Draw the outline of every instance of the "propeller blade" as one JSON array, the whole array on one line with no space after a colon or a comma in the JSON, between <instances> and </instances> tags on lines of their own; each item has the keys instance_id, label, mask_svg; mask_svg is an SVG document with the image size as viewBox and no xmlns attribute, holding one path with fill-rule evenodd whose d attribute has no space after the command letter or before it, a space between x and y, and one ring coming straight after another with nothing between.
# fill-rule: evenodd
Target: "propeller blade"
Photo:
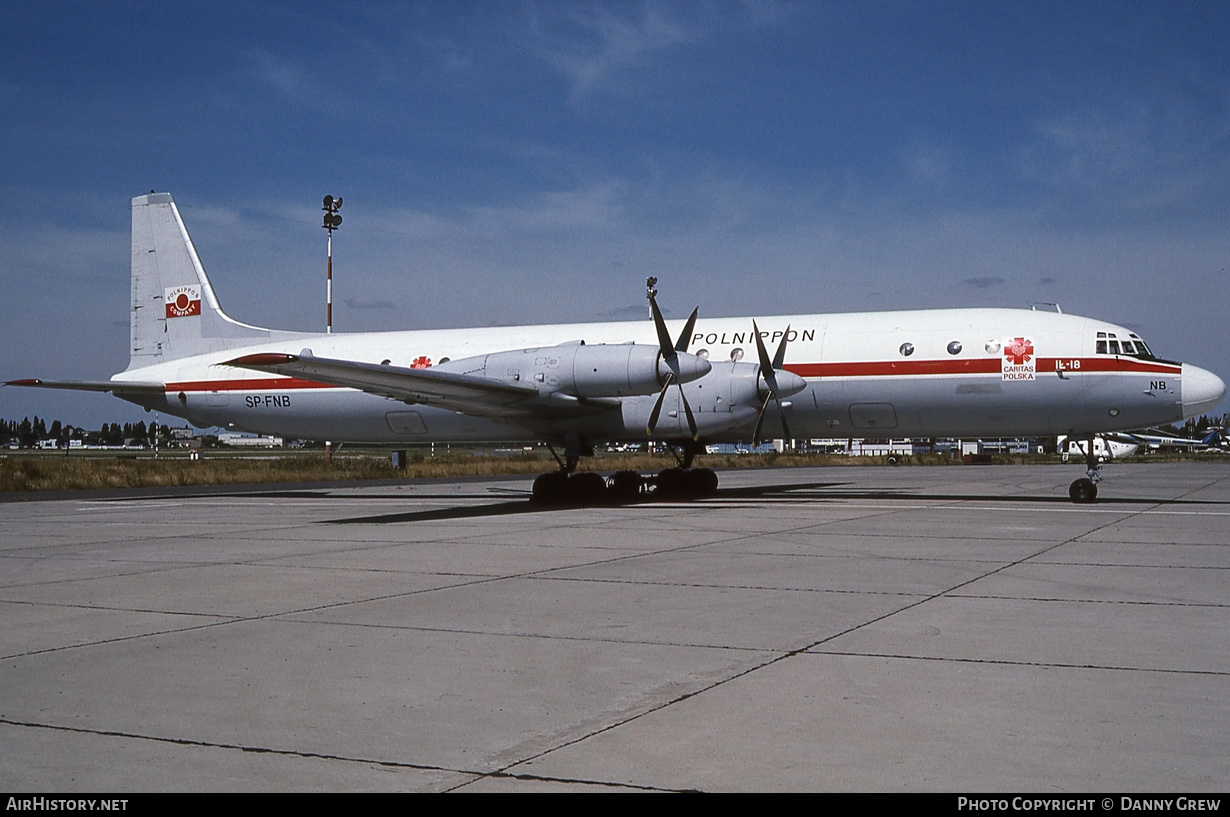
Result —
<instances>
[{"instance_id":1,"label":"propeller blade","mask_svg":"<svg viewBox=\"0 0 1230 817\"><path fill-rule=\"evenodd\" d=\"M783 434L783 440L788 441L792 440L793 436L788 425L786 417L786 413L783 409L780 401L777 401L779 411L779 415L781 419Z\"/></svg>"},{"instance_id":2,"label":"propeller blade","mask_svg":"<svg viewBox=\"0 0 1230 817\"><path fill-rule=\"evenodd\" d=\"M665 397L670 386L674 379L669 372L666 376L666 382L657 399L649 417L646 430L647 435L652 435L654 427L656 426Z\"/></svg>"},{"instance_id":3,"label":"propeller blade","mask_svg":"<svg viewBox=\"0 0 1230 817\"><path fill-rule=\"evenodd\" d=\"M694 441L698 439L698 428L691 408L684 393L683 384L679 382L679 391L691 435Z\"/></svg>"},{"instance_id":4,"label":"propeller blade","mask_svg":"<svg viewBox=\"0 0 1230 817\"><path fill-rule=\"evenodd\" d=\"M753 436L753 447L759 446L762 441L760 435L762 429L764 416L769 403L772 398L772 394L767 394L758 413L757 420Z\"/></svg>"},{"instance_id":5,"label":"propeller blade","mask_svg":"<svg viewBox=\"0 0 1230 817\"><path fill-rule=\"evenodd\" d=\"M676 358L676 349L672 343L663 318L654 298L650 298L651 310L662 356L668 365L674 362Z\"/></svg>"},{"instance_id":6,"label":"propeller blade","mask_svg":"<svg viewBox=\"0 0 1230 817\"><path fill-rule=\"evenodd\" d=\"M686 352L690 341L691 337L698 315L699 307L695 307L680 334L679 338L674 347L677 352Z\"/></svg>"},{"instance_id":7,"label":"propeller blade","mask_svg":"<svg viewBox=\"0 0 1230 817\"><path fill-rule=\"evenodd\" d=\"M777 380L776 371L783 369L786 349L790 332L790 325L787 325L773 359L773 368L775 372L775 377L774 397L777 403L785 441L793 439L781 401L780 386Z\"/></svg>"},{"instance_id":8,"label":"propeller blade","mask_svg":"<svg viewBox=\"0 0 1230 817\"><path fill-rule=\"evenodd\" d=\"M787 342L791 326L787 325L775 354L772 364L773 370L781 370L784 364L784 359Z\"/></svg>"},{"instance_id":9,"label":"propeller blade","mask_svg":"<svg viewBox=\"0 0 1230 817\"><path fill-rule=\"evenodd\" d=\"M769 358L756 322L753 320L754 333L756 341L759 361L761 368L760 374L764 379L771 393L776 393L777 389L775 371L772 363Z\"/></svg>"}]
</instances>

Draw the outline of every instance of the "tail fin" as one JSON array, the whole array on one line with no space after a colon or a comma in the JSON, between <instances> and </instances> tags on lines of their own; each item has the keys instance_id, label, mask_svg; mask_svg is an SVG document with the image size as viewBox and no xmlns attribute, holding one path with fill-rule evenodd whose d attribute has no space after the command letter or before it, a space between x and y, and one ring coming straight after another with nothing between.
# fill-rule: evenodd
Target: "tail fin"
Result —
<instances>
[{"instance_id":1,"label":"tail fin","mask_svg":"<svg viewBox=\"0 0 1230 817\"><path fill-rule=\"evenodd\" d=\"M221 308L174 202L169 193L153 193L132 199L131 342L129 370L195 354L224 350L254 343L278 333L238 322L228 317Z\"/></svg>"}]
</instances>

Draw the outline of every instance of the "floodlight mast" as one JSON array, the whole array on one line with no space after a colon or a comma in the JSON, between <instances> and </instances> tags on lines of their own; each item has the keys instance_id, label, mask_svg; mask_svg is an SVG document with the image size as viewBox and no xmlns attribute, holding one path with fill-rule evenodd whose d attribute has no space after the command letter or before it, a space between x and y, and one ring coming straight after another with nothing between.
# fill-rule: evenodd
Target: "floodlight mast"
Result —
<instances>
[{"instance_id":1,"label":"floodlight mast","mask_svg":"<svg viewBox=\"0 0 1230 817\"><path fill-rule=\"evenodd\" d=\"M323 197L322 208L324 212L322 227L327 230L328 236L327 264L326 305L326 334L332 334L332 232L342 224L342 217L336 213L342 205L343 201L341 197L334 198L331 194ZM333 445L331 440L325 440L325 459L328 464L332 462Z\"/></svg>"},{"instance_id":2,"label":"floodlight mast","mask_svg":"<svg viewBox=\"0 0 1230 817\"><path fill-rule=\"evenodd\" d=\"M331 194L323 197L323 206L324 214L322 227L328 231L326 306L326 333L332 333L332 234L335 229L339 228L343 218L336 212L342 205L343 201L341 197L334 198Z\"/></svg>"}]
</instances>

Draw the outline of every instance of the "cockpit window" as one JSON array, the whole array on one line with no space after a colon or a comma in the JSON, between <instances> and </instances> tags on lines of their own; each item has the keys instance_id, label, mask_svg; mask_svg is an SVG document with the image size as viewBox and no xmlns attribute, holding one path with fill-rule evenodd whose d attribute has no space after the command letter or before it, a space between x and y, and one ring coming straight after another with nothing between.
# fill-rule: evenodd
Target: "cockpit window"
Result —
<instances>
[{"instance_id":1,"label":"cockpit window","mask_svg":"<svg viewBox=\"0 0 1230 817\"><path fill-rule=\"evenodd\" d=\"M1123 355L1148 360L1157 360L1145 343L1134 333L1130 334L1130 340L1126 339L1120 340L1114 332L1097 332L1096 347L1096 354L1104 354Z\"/></svg>"}]
</instances>

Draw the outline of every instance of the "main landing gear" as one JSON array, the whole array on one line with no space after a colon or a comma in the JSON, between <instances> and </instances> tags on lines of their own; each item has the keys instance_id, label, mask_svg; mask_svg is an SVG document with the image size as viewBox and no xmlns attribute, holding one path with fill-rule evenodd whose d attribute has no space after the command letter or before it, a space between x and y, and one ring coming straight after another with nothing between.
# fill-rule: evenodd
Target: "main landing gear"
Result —
<instances>
[{"instance_id":1,"label":"main landing gear","mask_svg":"<svg viewBox=\"0 0 1230 817\"><path fill-rule=\"evenodd\" d=\"M1087 477L1078 479L1072 482L1069 489L1069 494L1072 501L1078 503L1091 503L1096 499L1098 491L1097 485L1102 479L1100 472L1100 465L1094 452L1094 435L1089 435L1085 441L1085 449L1087 469Z\"/></svg>"},{"instance_id":2,"label":"main landing gear","mask_svg":"<svg viewBox=\"0 0 1230 817\"><path fill-rule=\"evenodd\" d=\"M677 447L670 448L678 463L677 467L665 469L657 474L654 495L659 498L681 499L714 495L717 490L719 480L713 469L692 467L695 456L702 449L694 440Z\"/></svg>"},{"instance_id":3,"label":"main landing gear","mask_svg":"<svg viewBox=\"0 0 1230 817\"><path fill-rule=\"evenodd\" d=\"M697 450L697 446L682 446L682 455L672 448L679 466L665 469L654 475L643 475L636 471L626 470L617 471L608 479L594 472L576 472L579 454L567 454L563 461L552 451L560 465L560 470L542 474L534 480L531 503L546 505L571 505L582 506L609 503L614 504L632 502L645 499L689 499L713 495L717 490L719 480L715 472L707 468L693 468L692 463Z\"/></svg>"}]
</instances>

